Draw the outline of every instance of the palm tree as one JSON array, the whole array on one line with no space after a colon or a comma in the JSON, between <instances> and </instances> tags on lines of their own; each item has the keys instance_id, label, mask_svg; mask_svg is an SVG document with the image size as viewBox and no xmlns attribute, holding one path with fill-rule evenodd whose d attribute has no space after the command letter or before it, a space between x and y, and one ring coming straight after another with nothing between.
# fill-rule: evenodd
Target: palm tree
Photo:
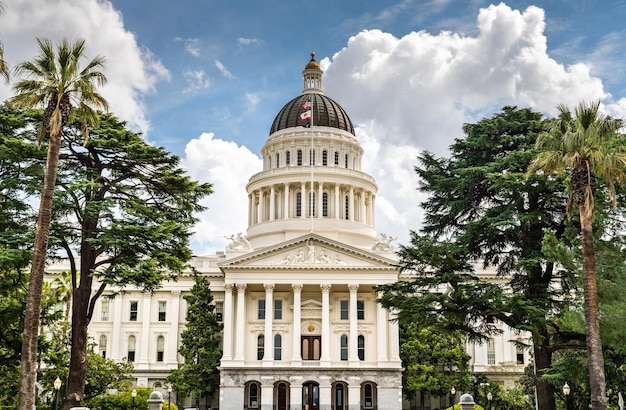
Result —
<instances>
[{"instance_id":1,"label":"palm tree","mask_svg":"<svg viewBox=\"0 0 626 410\"><path fill-rule=\"evenodd\" d=\"M98 56L81 69L80 62L85 50L85 41L81 39L73 43L63 40L56 46L56 53L50 41L46 39L37 39L41 52L32 62L25 62L17 66L16 75L26 77L14 86L16 94L9 102L16 108L26 109L44 106L44 115L38 136L39 144L49 135L46 169L41 195L25 313L20 375L19 402L19 409L32 409L35 401L36 364L38 327L41 305L42 284L46 259L52 209L52 201L55 188L63 130L71 115L81 119L83 135L88 138L88 126L97 125L99 118L97 109L108 110L108 102L96 91L96 87L105 84L106 78L102 72L98 71L104 64L104 59Z\"/></svg>"},{"instance_id":2,"label":"palm tree","mask_svg":"<svg viewBox=\"0 0 626 410\"><path fill-rule=\"evenodd\" d=\"M599 111L600 101L589 103L582 102L575 110L574 117L566 106L558 106L559 115L550 121L548 131L538 138L536 146L541 151L528 167L527 176L541 169L545 174L557 173L569 173L570 179L567 213L570 218L574 207L578 207L581 229L583 268L584 309L592 409L606 410L604 364L600 333L599 315L596 282L596 274L592 224L594 212L594 196L597 178L603 180L607 187L607 192L615 208L616 202L615 185L623 182L626 178L626 148L620 138L619 131L623 124L622 120L603 115Z\"/></svg>"},{"instance_id":3,"label":"palm tree","mask_svg":"<svg viewBox=\"0 0 626 410\"><path fill-rule=\"evenodd\" d=\"M0 76L4 77L6 82L10 81L9 80L9 67L7 63L5 62L4 57L4 50L2 45L0 42ZM1 15L4 11L4 5L1 1L0 4L0 13Z\"/></svg>"}]
</instances>

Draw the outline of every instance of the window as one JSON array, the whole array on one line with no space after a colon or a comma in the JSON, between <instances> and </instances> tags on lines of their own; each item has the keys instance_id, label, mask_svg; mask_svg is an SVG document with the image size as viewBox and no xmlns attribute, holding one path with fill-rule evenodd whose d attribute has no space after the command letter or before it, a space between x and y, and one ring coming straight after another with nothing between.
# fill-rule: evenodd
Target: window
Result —
<instances>
[{"instance_id":1,"label":"window","mask_svg":"<svg viewBox=\"0 0 626 410\"><path fill-rule=\"evenodd\" d=\"M315 151L313 150L310 151L309 160L309 165L315 165Z\"/></svg>"},{"instance_id":2,"label":"window","mask_svg":"<svg viewBox=\"0 0 626 410\"><path fill-rule=\"evenodd\" d=\"M261 299L259 300L258 301L258 313L257 318L263 320L261 319L265 319L266 302L265 299Z\"/></svg>"},{"instance_id":3,"label":"window","mask_svg":"<svg viewBox=\"0 0 626 410\"><path fill-rule=\"evenodd\" d=\"M524 349L518 346L516 348L516 359L518 364L524 364Z\"/></svg>"},{"instance_id":4,"label":"window","mask_svg":"<svg viewBox=\"0 0 626 410\"><path fill-rule=\"evenodd\" d=\"M487 344L487 364L494 364L496 363L495 356L495 342L493 338L490 338Z\"/></svg>"},{"instance_id":5,"label":"window","mask_svg":"<svg viewBox=\"0 0 626 410\"><path fill-rule=\"evenodd\" d=\"M290 151L287 151L286 154L286 165L290 165L290 159L291 161L290 155Z\"/></svg>"},{"instance_id":6,"label":"window","mask_svg":"<svg viewBox=\"0 0 626 410\"><path fill-rule=\"evenodd\" d=\"M280 334L276 334L274 337L274 360L282 360L282 338Z\"/></svg>"},{"instance_id":7,"label":"window","mask_svg":"<svg viewBox=\"0 0 626 410\"><path fill-rule=\"evenodd\" d=\"M283 319L282 318L282 300L276 299L274 302L274 319L279 320Z\"/></svg>"},{"instance_id":8,"label":"window","mask_svg":"<svg viewBox=\"0 0 626 410\"><path fill-rule=\"evenodd\" d=\"M322 208L323 216L324 217L328 217L328 193L324 192L322 195L322 202L323 210Z\"/></svg>"},{"instance_id":9,"label":"window","mask_svg":"<svg viewBox=\"0 0 626 410\"><path fill-rule=\"evenodd\" d=\"M368 409L374 408L376 399L375 396L375 386L371 383L365 383L362 388L363 408Z\"/></svg>"},{"instance_id":10,"label":"window","mask_svg":"<svg viewBox=\"0 0 626 410\"><path fill-rule=\"evenodd\" d=\"M358 338L358 354L359 360L364 361L365 357L365 339L363 335L359 335Z\"/></svg>"},{"instance_id":11,"label":"window","mask_svg":"<svg viewBox=\"0 0 626 410\"><path fill-rule=\"evenodd\" d=\"M166 321L166 301L159 301L158 304L158 321L162 322Z\"/></svg>"},{"instance_id":12,"label":"window","mask_svg":"<svg viewBox=\"0 0 626 410\"><path fill-rule=\"evenodd\" d=\"M280 154L278 153L276 153L276 166L277 168L280 167Z\"/></svg>"},{"instance_id":13,"label":"window","mask_svg":"<svg viewBox=\"0 0 626 410\"><path fill-rule=\"evenodd\" d=\"M130 313L129 320L132 321L137 321L138 315L138 302L136 301L130 301Z\"/></svg>"},{"instance_id":14,"label":"window","mask_svg":"<svg viewBox=\"0 0 626 410\"><path fill-rule=\"evenodd\" d=\"M107 336L105 335L101 335L99 339L99 351L103 358L106 358L107 340Z\"/></svg>"},{"instance_id":15,"label":"window","mask_svg":"<svg viewBox=\"0 0 626 410\"><path fill-rule=\"evenodd\" d=\"M326 150L323 150L322 153L322 164L323 166L327 166L328 164L328 155Z\"/></svg>"},{"instance_id":16,"label":"window","mask_svg":"<svg viewBox=\"0 0 626 410\"><path fill-rule=\"evenodd\" d=\"M106 299L103 299L101 303L101 321L108 321L109 319L110 304L110 300Z\"/></svg>"},{"instance_id":17,"label":"window","mask_svg":"<svg viewBox=\"0 0 626 410\"><path fill-rule=\"evenodd\" d=\"M164 350L165 338L162 336L158 336L157 341L157 356L156 358L157 362L163 362L164 358Z\"/></svg>"},{"instance_id":18,"label":"window","mask_svg":"<svg viewBox=\"0 0 626 410\"><path fill-rule=\"evenodd\" d=\"M346 335L341 335L340 340L340 358L343 362L348 360L348 336Z\"/></svg>"},{"instance_id":19,"label":"window","mask_svg":"<svg viewBox=\"0 0 626 410\"><path fill-rule=\"evenodd\" d=\"M347 194L345 197L345 215L344 215L346 220L350 219L349 218L349 197Z\"/></svg>"},{"instance_id":20,"label":"window","mask_svg":"<svg viewBox=\"0 0 626 410\"><path fill-rule=\"evenodd\" d=\"M335 151L334 156L334 165L337 166L339 165L339 152Z\"/></svg>"},{"instance_id":21,"label":"window","mask_svg":"<svg viewBox=\"0 0 626 410\"><path fill-rule=\"evenodd\" d=\"M218 322L222 322L223 320L223 302L216 302L215 305L215 309L216 319Z\"/></svg>"},{"instance_id":22,"label":"window","mask_svg":"<svg viewBox=\"0 0 626 410\"><path fill-rule=\"evenodd\" d=\"M310 217L315 215L315 194L314 192L310 192L309 195L309 203L308 216Z\"/></svg>"},{"instance_id":23,"label":"window","mask_svg":"<svg viewBox=\"0 0 626 410\"><path fill-rule=\"evenodd\" d=\"M249 408L259 408L259 398L260 386L256 383L252 383L248 385L248 389L247 406Z\"/></svg>"},{"instance_id":24,"label":"window","mask_svg":"<svg viewBox=\"0 0 626 410\"><path fill-rule=\"evenodd\" d=\"M298 217L302 216L302 196L301 192L297 192L296 195L296 216Z\"/></svg>"},{"instance_id":25,"label":"window","mask_svg":"<svg viewBox=\"0 0 626 410\"><path fill-rule=\"evenodd\" d=\"M348 168L348 154L345 154L344 159L344 167L347 168Z\"/></svg>"},{"instance_id":26,"label":"window","mask_svg":"<svg viewBox=\"0 0 626 410\"><path fill-rule=\"evenodd\" d=\"M297 153L297 166L302 166L302 150L298 150Z\"/></svg>"},{"instance_id":27,"label":"window","mask_svg":"<svg viewBox=\"0 0 626 410\"><path fill-rule=\"evenodd\" d=\"M349 318L349 305L348 300L341 300L340 303L340 319L343 320L348 320Z\"/></svg>"},{"instance_id":28,"label":"window","mask_svg":"<svg viewBox=\"0 0 626 410\"><path fill-rule=\"evenodd\" d=\"M365 304L363 300L357 300L357 319L360 320L364 320L365 312L365 307L364 309Z\"/></svg>"},{"instance_id":29,"label":"window","mask_svg":"<svg viewBox=\"0 0 626 410\"><path fill-rule=\"evenodd\" d=\"M128 362L134 362L135 360L136 346L136 338L134 335L130 335L128 339L128 351L127 358Z\"/></svg>"},{"instance_id":30,"label":"window","mask_svg":"<svg viewBox=\"0 0 626 410\"><path fill-rule=\"evenodd\" d=\"M264 356L264 334L263 336L262 334L257 337L257 360L262 360Z\"/></svg>"}]
</instances>

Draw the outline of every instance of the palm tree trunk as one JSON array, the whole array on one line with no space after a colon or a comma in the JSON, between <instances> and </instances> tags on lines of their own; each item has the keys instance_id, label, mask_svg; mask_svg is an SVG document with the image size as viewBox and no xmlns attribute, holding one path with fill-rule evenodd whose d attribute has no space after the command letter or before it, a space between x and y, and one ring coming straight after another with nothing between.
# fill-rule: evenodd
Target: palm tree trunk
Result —
<instances>
[{"instance_id":1,"label":"palm tree trunk","mask_svg":"<svg viewBox=\"0 0 626 410\"><path fill-rule=\"evenodd\" d=\"M46 261L52 209L52 205L58 169L59 155L61 144L61 133L51 136L48 148L46 167L38 214L37 227L34 245L29 284L29 288L26 303L21 358L18 409L34 409L36 394L35 390L37 363L37 352L39 321L40 317L43 280Z\"/></svg>"},{"instance_id":2,"label":"palm tree trunk","mask_svg":"<svg viewBox=\"0 0 626 410\"><path fill-rule=\"evenodd\" d=\"M595 258L593 242L593 231L592 227L593 211L584 203L579 203L582 243L583 269L584 304L586 336L591 400L591 409L596 410L607 410L607 405L605 397L605 379L603 353L601 342L598 301L596 279Z\"/></svg>"}]
</instances>

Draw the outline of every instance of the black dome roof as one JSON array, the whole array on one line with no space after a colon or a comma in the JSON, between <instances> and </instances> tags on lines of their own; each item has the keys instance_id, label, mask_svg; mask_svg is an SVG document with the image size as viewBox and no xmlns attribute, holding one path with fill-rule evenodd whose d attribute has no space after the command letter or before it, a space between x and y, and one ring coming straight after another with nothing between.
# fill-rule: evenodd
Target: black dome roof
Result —
<instances>
[{"instance_id":1,"label":"black dome roof","mask_svg":"<svg viewBox=\"0 0 626 410\"><path fill-rule=\"evenodd\" d=\"M321 93L305 93L288 102L279 112L275 118L271 126L270 135L280 130L293 127L303 127L310 121L301 119L301 115L308 110L303 107L308 98L311 98L312 108L313 126L322 126L331 127L343 130L355 135L353 124L345 111L340 105L330 98Z\"/></svg>"}]
</instances>

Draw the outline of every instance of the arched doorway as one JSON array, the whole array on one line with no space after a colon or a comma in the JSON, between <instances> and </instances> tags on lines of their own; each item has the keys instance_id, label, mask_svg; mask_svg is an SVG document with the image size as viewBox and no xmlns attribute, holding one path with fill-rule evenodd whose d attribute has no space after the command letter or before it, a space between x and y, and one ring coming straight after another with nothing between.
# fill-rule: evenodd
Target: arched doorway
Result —
<instances>
[{"instance_id":1,"label":"arched doorway","mask_svg":"<svg viewBox=\"0 0 626 410\"><path fill-rule=\"evenodd\" d=\"M275 386L275 401L276 405L275 410L288 410L289 406L289 385L285 382L278 382Z\"/></svg>"},{"instance_id":2,"label":"arched doorway","mask_svg":"<svg viewBox=\"0 0 626 410\"><path fill-rule=\"evenodd\" d=\"M312 382L305 382L302 387L302 410L319 410L319 387L318 383Z\"/></svg>"},{"instance_id":3,"label":"arched doorway","mask_svg":"<svg viewBox=\"0 0 626 410\"><path fill-rule=\"evenodd\" d=\"M348 408L347 384L343 382L337 382L332 385L332 410L347 410Z\"/></svg>"}]
</instances>

